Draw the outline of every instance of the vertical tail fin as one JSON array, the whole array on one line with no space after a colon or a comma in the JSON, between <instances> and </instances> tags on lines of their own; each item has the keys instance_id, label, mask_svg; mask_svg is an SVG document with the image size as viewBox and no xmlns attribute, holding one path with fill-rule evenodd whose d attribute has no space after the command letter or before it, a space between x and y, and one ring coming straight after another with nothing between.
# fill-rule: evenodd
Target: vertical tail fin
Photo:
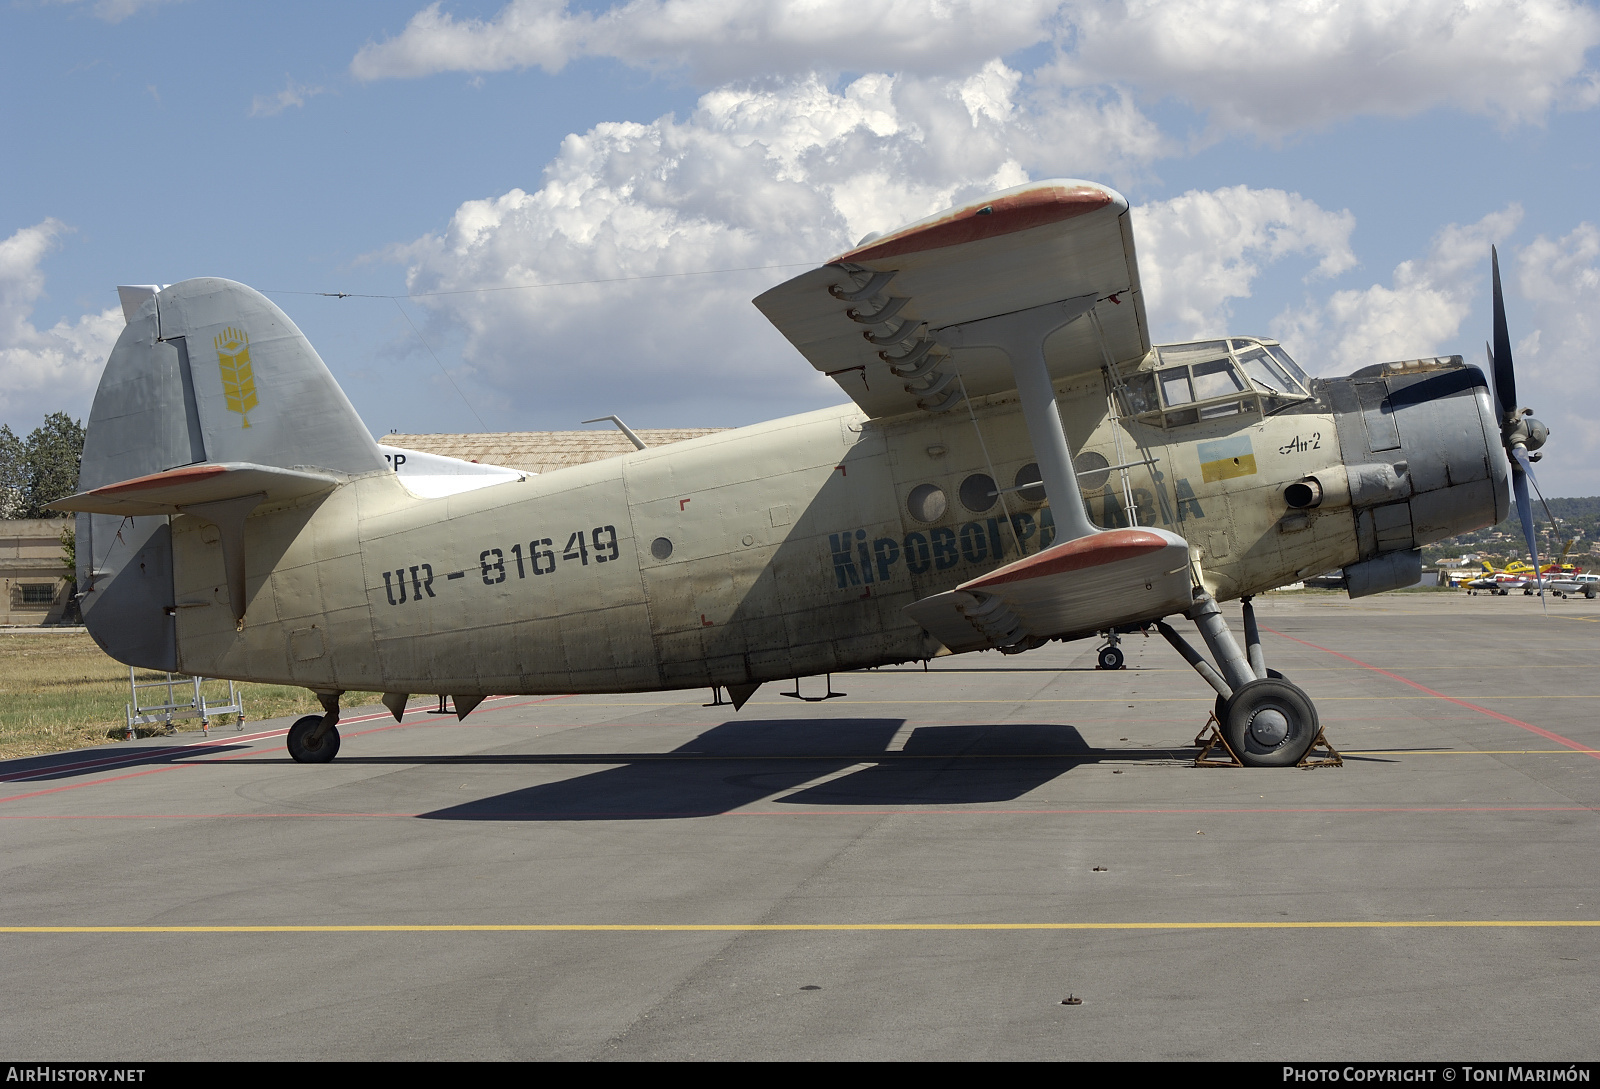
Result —
<instances>
[{"instance_id":1,"label":"vertical tail fin","mask_svg":"<svg viewBox=\"0 0 1600 1089\"><path fill-rule=\"evenodd\" d=\"M79 477L79 493L191 464L230 462L354 475L387 468L382 452L305 336L278 307L250 287L219 278L198 278L172 285L140 301L107 361L90 416ZM85 622L100 645L120 661L152 668L177 669L170 542L167 517L79 514L78 523L79 586Z\"/></svg>"}]
</instances>

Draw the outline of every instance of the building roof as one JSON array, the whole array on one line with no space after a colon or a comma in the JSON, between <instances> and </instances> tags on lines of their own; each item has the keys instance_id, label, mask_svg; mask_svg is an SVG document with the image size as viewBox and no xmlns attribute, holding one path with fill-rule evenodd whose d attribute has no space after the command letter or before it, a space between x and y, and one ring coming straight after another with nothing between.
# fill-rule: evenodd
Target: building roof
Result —
<instances>
[{"instance_id":1,"label":"building roof","mask_svg":"<svg viewBox=\"0 0 1600 1089\"><path fill-rule=\"evenodd\" d=\"M576 431L518 432L491 434L390 434L379 438L380 444L540 473L633 452L635 448L620 431L608 428ZM728 428L669 428L665 429L634 429L636 433L648 447L661 446L722 431Z\"/></svg>"}]
</instances>

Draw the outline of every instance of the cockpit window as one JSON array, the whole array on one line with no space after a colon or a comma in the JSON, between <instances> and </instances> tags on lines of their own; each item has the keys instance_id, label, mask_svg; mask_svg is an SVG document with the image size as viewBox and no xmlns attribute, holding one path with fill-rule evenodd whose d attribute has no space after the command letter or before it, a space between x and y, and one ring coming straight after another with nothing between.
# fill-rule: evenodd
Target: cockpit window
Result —
<instances>
[{"instance_id":1,"label":"cockpit window","mask_svg":"<svg viewBox=\"0 0 1600 1089\"><path fill-rule=\"evenodd\" d=\"M1228 351L1227 342L1218 340L1163 346L1159 348L1160 359L1164 365L1183 363L1192 363L1196 361L1226 356Z\"/></svg>"},{"instance_id":2,"label":"cockpit window","mask_svg":"<svg viewBox=\"0 0 1600 1089\"><path fill-rule=\"evenodd\" d=\"M1128 414L1147 418L1147 422L1168 428L1249 412L1270 414L1305 399L1309 382L1304 373L1279 346L1250 338L1161 346L1156 351L1160 369L1136 372L1118 388Z\"/></svg>"},{"instance_id":3,"label":"cockpit window","mask_svg":"<svg viewBox=\"0 0 1600 1089\"><path fill-rule=\"evenodd\" d=\"M1294 394L1300 391L1278 363L1263 347L1255 347L1239 354L1239 360L1247 375L1255 382L1269 389L1282 393Z\"/></svg>"},{"instance_id":4,"label":"cockpit window","mask_svg":"<svg viewBox=\"0 0 1600 1089\"><path fill-rule=\"evenodd\" d=\"M1157 399L1154 374L1148 372L1139 372L1127 377L1122 387L1121 392L1125 402L1124 409L1128 415L1138 415L1159 410L1160 406Z\"/></svg>"},{"instance_id":5,"label":"cockpit window","mask_svg":"<svg viewBox=\"0 0 1600 1089\"><path fill-rule=\"evenodd\" d=\"M1306 389L1310 388L1310 378L1279 345L1265 345L1266 349L1278 363Z\"/></svg>"},{"instance_id":6,"label":"cockpit window","mask_svg":"<svg viewBox=\"0 0 1600 1089\"><path fill-rule=\"evenodd\" d=\"M1191 386L1188 367L1180 366L1165 369L1159 372L1163 403L1168 406L1188 404L1196 399Z\"/></svg>"},{"instance_id":7,"label":"cockpit window","mask_svg":"<svg viewBox=\"0 0 1600 1089\"><path fill-rule=\"evenodd\" d=\"M1194 387L1197 399L1204 400L1230 395L1242 391L1245 387L1229 360L1226 357L1193 365L1192 370Z\"/></svg>"}]
</instances>

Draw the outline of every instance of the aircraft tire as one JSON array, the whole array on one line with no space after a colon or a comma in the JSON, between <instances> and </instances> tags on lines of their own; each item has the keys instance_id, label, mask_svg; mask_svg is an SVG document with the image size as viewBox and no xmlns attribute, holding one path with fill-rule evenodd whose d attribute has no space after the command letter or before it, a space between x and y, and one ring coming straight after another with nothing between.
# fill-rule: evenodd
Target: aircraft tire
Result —
<instances>
[{"instance_id":1,"label":"aircraft tire","mask_svg":"<svg viewBox=\"0 0 1600 1089\"><path fill-rule=\"evenodd\" d=\"M297 720L289 729L286 741L289 753L296 762L307 763L323 763L332 761L340 748L340 736L336 727L329 728L314 747L308 744L308 740L313 731L322 723L323 715L308 715Z\"/></svg>"},{"instance_id":2,"label":"aircraft tire","mask_svg":"<svg viewBox=\"0 0 1600 1089\"><path fill-rule=\"evenodd\" d=\"M1100 649L1098 656L1098 664L1100 669L1107 670L1123 669L1125 660L1124 655L1120 648L1113 646L1108 646Z\"/></svg>"},{"instance_id":3,"label":"aircraft tire","mask_svg":"<svg viewBox=\"0 0 1600 1089\"><path fill-rule=\"evenodd\" d=\"M1226 702L1219 694L1215 700L1214 708L1216 717L1219 723L1226 723ZM1274 668L1268 667L1267 672L1269 678L1282 681L1287 681L1286 676Z\"/></svg>"},{"instance_id":4,"label":"aircraft tire","mask_svg":"<svg viewBox=\"0 0 1600 1089\"><path fill-rule=\"evenodd\" d=\"M1594 600L1597 595L1597 590L1593 585L1585 586L1584 593L1585 598L1589 600Z\"/></svg>"},{"instance_id":5,"label":"aircraft tire","mask_svg":"<svg viewBox=\"0 0 1600 1089\"><path fill-rule=\"evenodd\" d=\"M1302 690L1286 680L1270 678L1250 682L1237 690L1227 706L1222 729L1225 738L1243 765L1255 767L1275 767L1296 766L1315 741L1319 727L1314 705Z\"/></svg>"}]
</instances>

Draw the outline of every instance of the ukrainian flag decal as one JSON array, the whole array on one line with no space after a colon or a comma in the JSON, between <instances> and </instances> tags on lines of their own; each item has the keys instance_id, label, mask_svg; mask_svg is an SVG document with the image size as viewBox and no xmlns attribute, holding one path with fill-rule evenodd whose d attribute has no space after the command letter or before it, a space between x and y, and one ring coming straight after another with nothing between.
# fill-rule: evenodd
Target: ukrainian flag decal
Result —
<instances>
[{"instance_id":1,"label":"ukrainian flag decal","mask_svg":"<svg viewBox=\"0 0 1600 1089\"><path fill-rule=\"evenodd\" d=\"M1197 452L1201 465L1202 478L1206 483L1255 474L1257 467L1250 436L1246 434L1223 439L1198 443Z\"/></svg>"}]
</instances>

